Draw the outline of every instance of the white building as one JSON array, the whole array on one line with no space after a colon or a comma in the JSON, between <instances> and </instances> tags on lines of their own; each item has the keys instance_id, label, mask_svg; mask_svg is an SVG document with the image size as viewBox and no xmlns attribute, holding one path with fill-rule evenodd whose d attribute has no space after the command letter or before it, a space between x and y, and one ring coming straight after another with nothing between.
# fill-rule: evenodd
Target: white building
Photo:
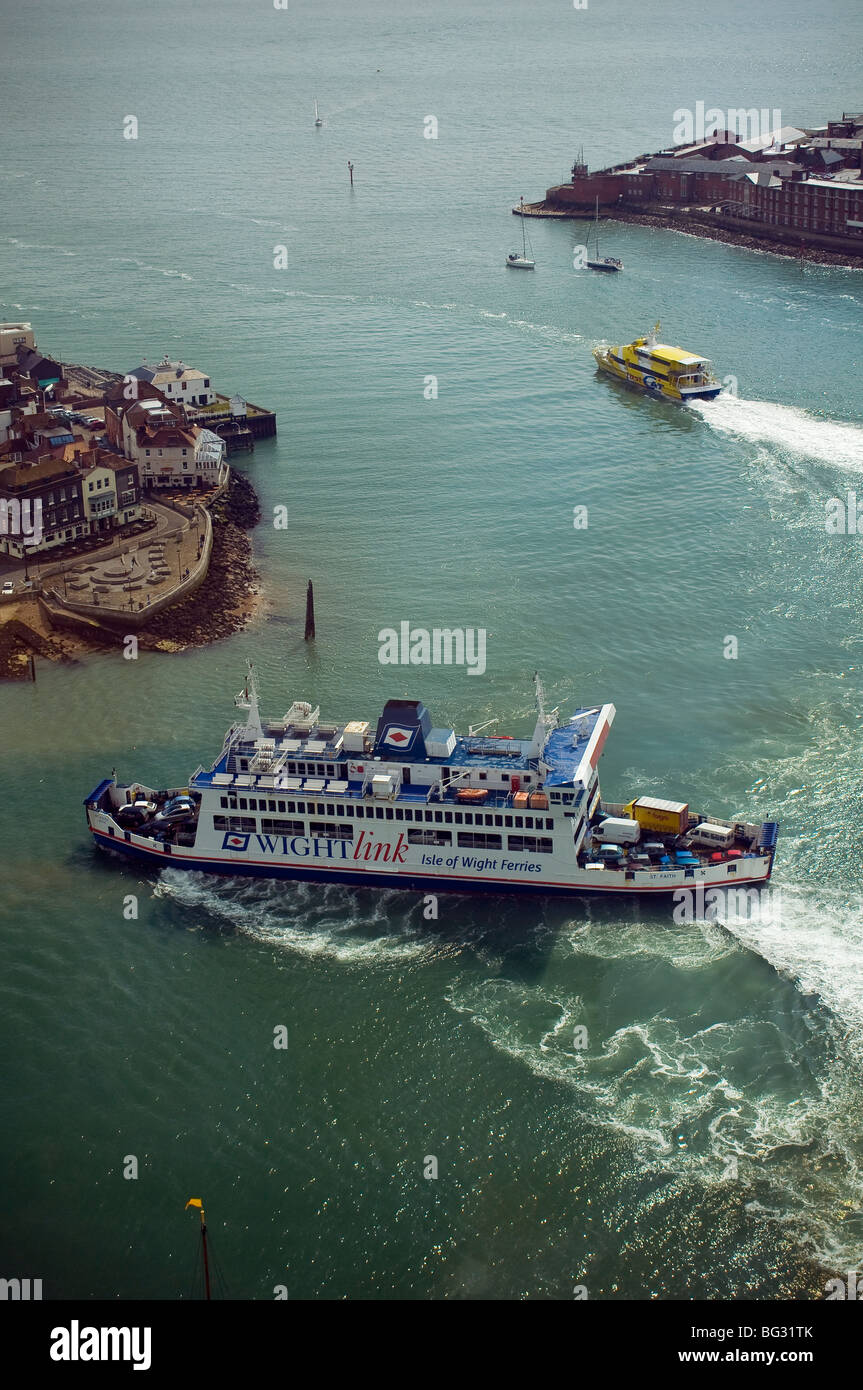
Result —
<instances>
[{"instance_id":1,"label":"white building","mask_svg":"<svg viewBox=\"0 0 863 1390\"><path fill-rule=\"evenodd\" d=\"M17 349L19 345L23 345L31 350L35 348L34 332L30 323L20 322L18 323L0 323L0 367L17 366Z\"/></svg>"},{"instance_id":2,"label":"white building","mask_svg":"<svg viewBox=\"0 0 863 1390\"><path fill-rule=\"evenodd\" d=\"M152 366L146 363L126 374L156 386L170 401L198 408L211 403L216 397L208 376L196 369L188 367L182 361L172 362L166 355L158 365Z\"/></svg>"}]
</instances>

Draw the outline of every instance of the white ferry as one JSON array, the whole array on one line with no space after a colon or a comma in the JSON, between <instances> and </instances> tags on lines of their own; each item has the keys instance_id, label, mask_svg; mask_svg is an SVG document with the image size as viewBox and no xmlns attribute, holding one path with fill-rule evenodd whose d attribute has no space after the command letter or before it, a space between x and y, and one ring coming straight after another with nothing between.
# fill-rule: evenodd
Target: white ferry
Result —
<instances>
[{"instance_id":1,"label":"white ferry","mask_svg":"<svg viewBox=\"0 0 863 1390\"><path fill-rule=\"evenodd\" d=\"M85 800L88 825L98 846L176 869L420 890L573 893L658 893L764 883L771 875L778 825L725 821L690 812L686 804L640 796L623 805L601 801L597 765L615 715L613 704L577 710L566 723L545 709L542 687L537 678L537 722L530 740L472 732L462 738L451 728L436 728L421 701L389 699L373 731L368 722L326 723L309 703L295 702L281 720L261 722L254 672L250 664L246 686L234 701L248 716L228 729L220 754L210 769L198 768L183 788L156 790L141 783L121 784L114 775L102 781Z\"/></svg>"}]
</instances>

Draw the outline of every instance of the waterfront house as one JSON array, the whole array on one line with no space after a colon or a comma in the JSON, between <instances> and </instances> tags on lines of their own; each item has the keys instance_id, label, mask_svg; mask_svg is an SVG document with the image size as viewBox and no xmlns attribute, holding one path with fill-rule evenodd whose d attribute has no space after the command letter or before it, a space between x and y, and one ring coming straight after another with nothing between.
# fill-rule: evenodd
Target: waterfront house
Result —
<instances>
[{"instance_id":1,"label":"waterfront house","mask_svg":"<svg viewBox=\"0 0 863 1390\"><path fill-rule=\"evenodd\" d=\"M199 407L209 405L217 396L211 386L210 379L203 372L187 366L181 361L170 361L166 355L158 365L151 366L145 362L127 374L160 390L168 400L174 403Z\"/></svg>"}]
</instances>

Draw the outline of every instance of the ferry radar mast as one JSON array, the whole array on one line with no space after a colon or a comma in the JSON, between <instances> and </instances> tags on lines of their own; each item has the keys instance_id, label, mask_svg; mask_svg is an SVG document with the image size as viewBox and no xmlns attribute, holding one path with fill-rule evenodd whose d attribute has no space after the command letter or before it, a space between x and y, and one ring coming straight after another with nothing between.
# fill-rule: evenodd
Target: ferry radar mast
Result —
<instances>
[{"instance_id":1,"label":"ferry radar mast","mask_svg":"<svg viewBox=\"0 0 863 1390\"><path fill-rule=\"evenodd\" d=\"M252 661L247 661L247 675L244 688L235 696L234 703L237 708L248 710L248 716L246 721L245 730L250 739L263 738L263 729L261 723L259 709L259 697L257 680Z\"/></svg>"},{"instance_id":2,"label":"ferry radar mast","mask_svg":"<svg viewBox=\"0 0 863 1390\"><path fill-rule=\"evenodd\" d=\"M545 693L539 674L534 672L534 680L536 697L537 721L527 756L531 758L540 758L550 731L558 725L558 716L557 709L547 714L545 706Z\"/></svg>"}]
</instances>

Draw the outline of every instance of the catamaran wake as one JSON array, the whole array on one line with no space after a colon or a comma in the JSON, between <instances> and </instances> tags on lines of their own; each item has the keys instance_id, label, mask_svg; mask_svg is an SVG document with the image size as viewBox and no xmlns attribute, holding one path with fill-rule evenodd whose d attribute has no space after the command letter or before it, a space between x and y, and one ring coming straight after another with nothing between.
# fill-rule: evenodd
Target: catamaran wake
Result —
<instances>
[{"instance_id":1,"label":"catamaran wake","mask_svg":"<svg viewBox=\"0 0 863 1390\"><path fill-rule=\"evenodd\" d=\"M837 422L817 417L803 408L762 401L749 400L724 393L711 402L694 401L689 408L699 413L711 427L722 433L735 435L743 439L777 448L824 463L863 473L863 427L855 424Z\"/></svg>"}]
</instances>

